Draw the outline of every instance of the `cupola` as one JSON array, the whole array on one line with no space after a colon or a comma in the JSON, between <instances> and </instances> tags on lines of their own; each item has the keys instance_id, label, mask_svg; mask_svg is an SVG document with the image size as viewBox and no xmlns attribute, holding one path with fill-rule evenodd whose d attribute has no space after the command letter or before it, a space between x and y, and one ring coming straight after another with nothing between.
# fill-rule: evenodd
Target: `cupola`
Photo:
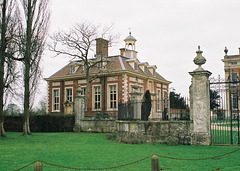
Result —
<instances>
[{"instance_id":1,"label":"cupola","mask_svg":"<svg viewBox=\"0 0 240 171\"><path fill-rule=\"evenodd\" d=\"M129 32L129 36L124 39L125 43L125 48L129 50L134 50L135 52L135 45L137 44L135 44L137 40L131 35L131 32Z\"/></svg>"},{"instance_id":2,"label":"cupola","mask_svg":"<svg viewBox=\"0 0 240 171\"><path fill-rule=\"evenodd\" d=\"M120 55L123 56L130 58L137 58L137 53L139 53L135 50L136 46L136 40L137 42L136 38L131 35L131 32L129 32L129 36L128 36L124 39L125 43L125 48L121 48L120 51Z\"/></svg>"}]
</instances>

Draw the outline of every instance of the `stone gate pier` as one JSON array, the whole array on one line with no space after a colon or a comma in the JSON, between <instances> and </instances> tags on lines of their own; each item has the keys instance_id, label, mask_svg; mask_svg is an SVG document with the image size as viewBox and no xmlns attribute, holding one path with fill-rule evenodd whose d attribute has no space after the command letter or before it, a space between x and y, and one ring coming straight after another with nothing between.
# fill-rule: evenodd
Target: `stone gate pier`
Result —
<instances>
[{"instance_id":1,"label":"stone gate pier","mask_svg":"<svg viewBox=\"0 0 240 171\"><path fill-rule=\"evenodd\" d=\"M119 142L132 143L164 143L172 145L182 144L193 145L211 145L210 122L210 98L209 77L212 73L206 70L201 67L207 60L202 56L202 52L199 45L197 52L196 50L197 55L193 61L199 67L193 71L188 73L192 76L192 82L189 89L190 97L190 121L126 121L116 121L116 137Z\"/></svg>"},{"instance_id":2,"label":"stone gate pier","mask_svg":"<svg viewBox=\"0 0 240 171\"><path fill-rule=\"evenodd\" d=\"M211 144L210 123L210 88L209 77L212 73L204 69L200 66L203 65L206 61L206 60L202 55L203 50L202 52L200 49L200 45L198 48L197 55L194 59L194 63L199 66L198 67L198 68L192 72L188 72L192 77L192 83L190 86L190 119L193 120L193 128L191 138L192 136L191 144L194 145L209 145Z\"/></svg>"}]
</instances>

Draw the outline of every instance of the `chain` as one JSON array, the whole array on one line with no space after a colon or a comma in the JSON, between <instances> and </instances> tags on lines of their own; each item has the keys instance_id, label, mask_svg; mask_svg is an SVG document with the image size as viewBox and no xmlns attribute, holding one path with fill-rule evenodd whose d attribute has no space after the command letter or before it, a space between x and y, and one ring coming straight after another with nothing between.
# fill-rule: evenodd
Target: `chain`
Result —
<instances>
[{"instance_id":1,"label":"chain","mask_svg":"<svg viewBox=\"0 0 240 171\"><path fill-rule=\"evenodd\" d=\"M215 159L218 158L229 155L236 152L240 150L240 148L238 149L237 149L233 151L223 154L216 156L204 158L195 159L191 159L177 158L160 155L157 155L158 157L170 159L175 160L186 160L190 161L203 160Z\"/></svg>"},{"instance_id":2,"label":"chain","mask_svg":"<svg viewBox=\"0 0 240 171\"><path fill-rule=\"evenodd\" d=\"M18 171L28 167L29 166L35 163L36 161L33 162L28 164L20 168L15 170L16 171Z\"/></svg>"},{"instance_id":3,"label":"chain","mask_svg":"<svg viewBox=\"0 0 240 171\"><path fill-rule=\"evenodd\" d=\"M152 155L150 156L148 156L139 160L132 162L116 166L101 168L78 168L63 166L50 163L44 161L40 161L43 163L54 166L68 169L77 170L108 170L122 167L134 164L142 161L152 157Z\"/></svg>"},{"instance_id":4,"label":"chain","mask_svg":"<svg viewBox=\"0 0 240 171\"><path fill-rule=\"evenodd\" d=\"M137 163L145 160L152 157L152 155L146 157L135 161L120 165L116 166L101 168L77 168L65 166L63 166L51 163L43 161L38 161L44 163L52 166L59 167L68 169L77 170L107 170L114 169L130 165L135 164ZM168 159L177 160L195 161L200 160L205 160L214 159L226 156L234 153L240 150L240 148L233 151L223 154L216 156L204 158L195 159L191 159L177 158L160 155L156 155L159 157ZM21 170L35 163L36 161L27 165L16 170L17 171Z\"/></svg>"}]
</instances>

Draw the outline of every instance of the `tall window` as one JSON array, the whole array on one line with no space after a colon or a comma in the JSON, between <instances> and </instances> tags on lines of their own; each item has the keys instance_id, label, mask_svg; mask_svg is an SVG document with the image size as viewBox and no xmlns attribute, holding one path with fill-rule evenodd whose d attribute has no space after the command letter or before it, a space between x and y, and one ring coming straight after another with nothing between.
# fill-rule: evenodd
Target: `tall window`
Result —
<instances>
[{"instance_id":1,"label":"tall window","mask_svg":"<svg viewBox=\"0 0 240 171\"><path fill-rule=\"evenodd\" d=\"M84 95L85 97L86 93L86 87L82 87L82 91L81 95Z\"/></svg>"},{"instance_id":2,"label":"tall window","mask_svg":"<svg viewBox=\"0 0 240 171\"><path fill-rule=\"evenodd\" d=\"M237 73L232 73L232 81L234 82L238 81L238 77Z\"/></svg>"},{"instance_id":3,"label":"tall window","mask_svg":"<svg viewBox=\"0 0 240 171\"><path fill-rule=\"evenodd\" d=\"M55 111L59 111L60 109L60 96L59 89L54 89L53 92L53 110Z\"/></svg>"},{"instance_id":4,"label":"tall window","mask_svg":"<svg viewBox=\"0 0 240 171\"><path fill-rule=\"evenodd\" d=\"M151 81L149 81L149 90L152 94L153 90L153 82Z\"/></svg>"},{"instance_id":5,"label":"tall window","mask_svg":"<svg viewBox=\"0 0 240 171\"><path fill-rule=\"evenodd\" d=\"M66 100L72 102L73 100L73 95L72 88L67 88L66 91Z\"/></svg>"},{"instance_id":6,"label":"tall window","mask_svg":"<svg viewBox=\"0 0 240 171\"><path fill-rule=\"evenodd\" d=\"M100 86L95 86L94 89L94 109L100 109L100 106L101 102L100 104L101 96L101 91Z\"/></svg>"},{"instance_id":7,"label":"tall window","mask_svg":"<svg viewBox=\"0 0 240 171\"><path fill-rule=\"evenodd\" d=\"M110 85L110 108L112 109L117 107L117 96L116 85Z\"/></svg>"},{"instance_id":8,"label":"tall window","mask_svg":"<svg viewBox=\"0 0 240 171\"><path fill-rule=\"evenodd\" d=\"M157 90L157 111L160 111L161 109L161 91L159 90Z\"/></svg>"},{"instance_id":9,"label":"tall window","mask_svg":"<svg viewBox=\"0 0 240 171\"><path fill-rule=\"evenodd\" d=\"M236 93L232 94L232 107L233 109L237 109L238 107L238 95L239 94Z\"/></svg>"}]
</instances>

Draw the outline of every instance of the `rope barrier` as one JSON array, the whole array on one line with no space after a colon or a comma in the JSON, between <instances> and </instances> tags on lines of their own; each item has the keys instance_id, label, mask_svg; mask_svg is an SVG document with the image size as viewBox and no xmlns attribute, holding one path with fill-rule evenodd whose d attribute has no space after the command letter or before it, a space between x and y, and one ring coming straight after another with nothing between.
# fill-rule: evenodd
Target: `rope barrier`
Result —
<instances>
[{"instance_id":1,"label":"rope barrier","mask_svg":"<svg viewBox=\"0 0 240 171\"><path fill-rule=\"evenodd\" d=\"M16 171L18 171L28 167L29 166L35 163L36 161L33 162L28 164L20 168L15 170Z\"/></svg>"},{"instance_id":2,"label":"rope barrier","mask_svg":"<svg viewBox=\"0 0 240 171\"><path fill-rule=\"evenodd\" d=\"M116 166L107 167L103 168L78 168L63 166L50 163L44 161L40 161L43 163L54 166L68 169L77 170L108 170L122 167L134 164L142 161L152 157L152 155L150 156L148 156L139 160L132 162Z\"/></svg>"},{"instance_id":3,"label":"rope barrier","mask_svg":"<svg viewBox=\"0 0 240 171\"><path fill-rule=\"evenodd\" d=\"M46 163L45 164L57 167L69 169L76 170L108 170L122 167L138 163L152 157L152 155L146 157L135 161L120 165L116 166L107 167L103 168L79 168L64 166L51 163L44 161L40 161L38 162ZM177 158L165 156L155 154L159 157L174 160L183 160L190 161L205 160L214 159L226 156L234 153L240 150L240 148L233 151L223 154L216 156L204 158L195 159L191 159ZM34 161L34 162L28 164L16 170L17 171L21 170L28 167L29 166L33 164L38 161Z\"/></svg>"},{"instance_id":4,"label":"rope barrier","mask_svg":"<svg viewBox=\"0 0 240 171\"><path fill-rule=\"evenodd\" d=\"M233 151L223 154L216 156L204 158L195 159L191 159L177 158L160 155L157 155L158 157L170 159L175 160L186 160L190 161L203 160L214 159L229 155L236 152L240 150L240 148L238 149L237 149Z\"/></svg>"}]
</instances>

